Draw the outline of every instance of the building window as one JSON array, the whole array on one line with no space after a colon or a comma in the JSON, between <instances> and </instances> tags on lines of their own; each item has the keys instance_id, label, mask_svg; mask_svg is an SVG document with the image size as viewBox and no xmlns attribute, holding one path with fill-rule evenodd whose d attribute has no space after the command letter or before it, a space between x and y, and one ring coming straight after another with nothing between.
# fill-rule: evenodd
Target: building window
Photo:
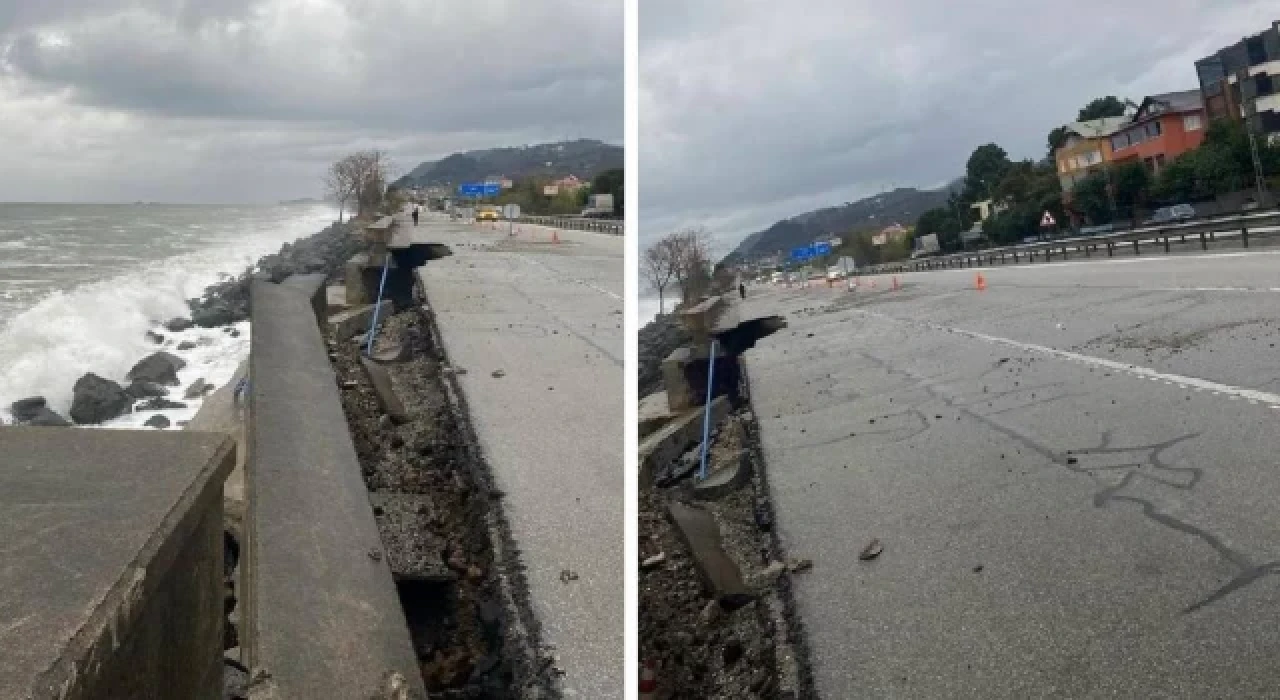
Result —
<instances>
[{"instance_id":1,"label":"building window","mask_svg":"<svg viewBox=\"0 0 1280 700\"><path fill-rule=\"evenodd\" d=\"M1258 97L1274 94L1275 90L1273 84L1273 76L1269 74L1261 74L1255 77L1255 92Z\"/></svg>"},{"instance_id":2,"label":"building window","mask_svg":"<svg viewBox=\"0 0 1280 700\"><path fill-rule=\"evenodd\" d=\"M1246 40L1246 48L1248 63L1249 66L1254 66L1266 62L1267 58L1267 54L1263 39L1260 35Z\"/></svg>"},{"instance_id":3,"label":"building window","mask_svg":"<svg viewBox=\"0 0 1280 700\"><path fill-rule=\"evenodd\" d=\"M1129 145L1127 135L1123 132L1112 137L1111 144L1113 152L1121 150L1125 148Z\"/></svg>"},{"instance_id":4,"label":"building window","mask_svg":"<svg viewBox=\"0 0 1280 700\"><path fill-rule=\"evenodd\" d=\"M1201 115L1197 114L1184 115L1183 121L1184 131L1196 131L1202 129L1203 127Z\"/></svg>"},{"instance_id":5,"label":"building window","mask_svg":"<svg viewBox=\"0 0 1280 700\"><path fill-rule=\"evenodd\" d=\"M1147 138L1155 138L1161 136L1161 126L1159 121L1151 121L1146 126L1146 134Z\"/></svg>"}]
</instances>

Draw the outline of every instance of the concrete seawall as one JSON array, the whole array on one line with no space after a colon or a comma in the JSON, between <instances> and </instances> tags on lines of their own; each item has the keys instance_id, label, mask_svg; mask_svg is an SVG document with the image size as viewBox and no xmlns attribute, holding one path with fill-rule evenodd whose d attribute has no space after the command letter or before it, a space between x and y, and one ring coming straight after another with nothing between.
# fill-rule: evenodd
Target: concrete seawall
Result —
<instances>
[{"instance_id":1,"label":"concrete seawall","mask_svg":"<svg viewBox=\"0 0 1280 700\"><path fill-rule=\"evenodd\" d=\"M283 697L365 698L373 694L389 673L401 673L415 697L425 697L403 613L382 546L338 394L338 389L312 304L317 292L303 284L253 283L251 294L253 333L251 360L247 533L248 545L245 650L249 666L269 672Z\"/></svg>"},{"instance_id":2,"label":"concrete seawall","mask_svg":"<svg viewBox=\"0 0 1280 700\"><path fill-rule=\"evenodd\" d=\"M211 700L222 697L222 482L233 465L233 442L222 435L188 432L75 430L39 427L0 427L0 530L6 534L6 563L0 574L0 697L47 699L178 697Z\"/></svg>"}]
</instances>

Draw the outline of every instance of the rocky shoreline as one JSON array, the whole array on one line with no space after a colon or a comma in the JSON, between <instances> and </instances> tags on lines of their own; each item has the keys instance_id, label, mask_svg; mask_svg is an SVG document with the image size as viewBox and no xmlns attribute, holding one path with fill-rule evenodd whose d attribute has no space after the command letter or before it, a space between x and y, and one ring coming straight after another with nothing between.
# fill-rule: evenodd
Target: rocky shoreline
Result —
<instances>
[{"instance_id":1,"label":"rocky shoreline","mask_svg":"<svg viewBox=\"0 0 1280 700\"><path fill-rule=\"evenodd\" d=\"M638 397L642 398L662 388L661 365L662 361L678 348L689 343L692 339L688 331L682 327L674 313L658 315L638 331Z\"/></svg>"},{"instance_id":2,"label":"rocky shoreline","mask_svg":"<svg viewBox=\"0 0 1280 700\"><path fill-rule=\"evenodd\" d=\"M66 417L53 410L44 396L32 396L13 402L10 409L14 425L57 427L99 425L131 413L156 412L143 425L158 429L176 427L159 411L187 408L189 402L200 400L217 387L202 377L187 387L178 401L170 397L170 392L181 384L176 374L188 364L179 354L213 341L209 336L177 342L170 336L194 329L217 329L231 337L239 337L249 316L249 283L256 278L279 282L294 274L322 273L331 278L340 272L345 262L363 247L361 240L352 234L352 223L335 223L315 234L284 245L279 252L265 256L238 276L209 286L201 297L188 300L189 316L170 319L145 332L147 339L156 345L166 347L141 358L122 378L112 379L89 372L80 377L71 388L72 402Z\"/></svg>"}]
</instances>

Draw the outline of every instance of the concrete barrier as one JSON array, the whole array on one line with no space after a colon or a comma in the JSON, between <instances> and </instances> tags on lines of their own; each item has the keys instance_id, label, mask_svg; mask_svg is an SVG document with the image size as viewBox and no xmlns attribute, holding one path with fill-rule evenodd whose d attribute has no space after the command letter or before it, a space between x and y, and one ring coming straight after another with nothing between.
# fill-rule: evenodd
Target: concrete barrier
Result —
<instances>
[{"instance_id":1,"label":"concrete barrier","mask_svg":"<svg viewBox=\"0 0 1280 700\"><path fill-rule=\"evenodd\" d=\"M0 428L0 530L5 536L5 562L0 575L0 697L63 700L103 698L182 698L216 700L223 697L222 642L223 510L222 483L234 464L234 442L224 435L181 431L123 431L28 427Z\"/></svg>"},{"instance_id":2,"label":"concrete barrier","mask_svg":"<svg viewBox=\"0 0 1280 700\"><path fill-rule=\"evenodd\" d=\"M426 697L402 609L385 556L324 343L306 295L288 286L255 281L251 288L252 321L248 485L248 507L244 651L248 665L269 672L282 698L363 698L373 696L388 672L403 674L414 698Z\"/></svg>"}]
</instances>

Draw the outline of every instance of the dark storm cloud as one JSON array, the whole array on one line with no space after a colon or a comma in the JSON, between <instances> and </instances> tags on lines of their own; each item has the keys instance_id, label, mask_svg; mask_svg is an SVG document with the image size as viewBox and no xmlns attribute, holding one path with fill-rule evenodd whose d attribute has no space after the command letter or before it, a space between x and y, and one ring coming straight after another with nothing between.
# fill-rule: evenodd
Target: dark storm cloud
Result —
<instances>
[{"instance_id":1,"label":"dark storm cloud","mask_svg":"<svg viewBox=\"0 0 1280 700\"><path fill-rule=\"evenodd\" d=\"M62 159L93 188L94 174L85 161L110 161L111 142L131 159L163 161L165 170L180 176L179 163L197 157L243 153L243 163L221 161L211 170L230 174L226 183L190 182L182 189L234 197L267 172L288 174L318 165L355 143L388 147L403 167L457 150L584 136L621 142L623 83L622 0L489 1L433 4L414 0L263 0L110 2L59 0L38 4L0 0L0 126L0 146L24 149L41 169L58 170L48 161ZM118 190L120 173L102 173L102 192ZM247 138L256 145L247 151L236 146ZM283 160L263 164L264 152ZM157 151L152 159L138 154L138 149ZM33 189L29 177L17 188Z\"/></svg>"},{"instance_id":2,"label":"dark storm cloud","mask_svg":"<svg viewBox=\"0 0 1280 700\"><path fill-rule=\"evenodd\" d=\"M896 2L817 0L799 6L750 0L645 0L640 6L640 125L641 233L646 239L686 225L708 225L725 253L745 235L790 215L863 197L893 186L936 187L962 174L968 156L979 144L996 141L1016 158L1043 158L1048 130L1074 118L1079 107L1096 96L1117 94L1139 100L1147 94L1197 87L1193 61L1278 19L1274 3L1255 0L1081 0L1068 4L1035 0L900 0Z\"/></svg>"}]
</instances>

